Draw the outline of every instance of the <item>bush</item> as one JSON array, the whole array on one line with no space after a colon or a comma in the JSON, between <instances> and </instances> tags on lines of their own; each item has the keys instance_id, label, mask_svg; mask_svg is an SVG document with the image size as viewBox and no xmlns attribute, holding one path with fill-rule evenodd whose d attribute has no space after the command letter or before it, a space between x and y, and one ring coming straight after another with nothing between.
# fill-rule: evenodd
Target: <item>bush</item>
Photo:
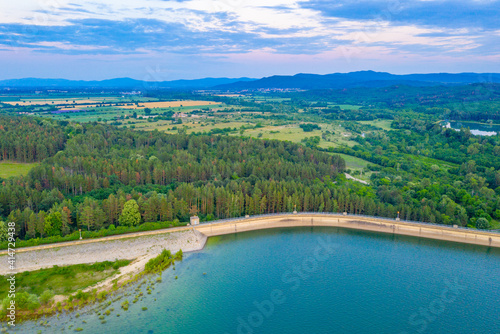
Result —
<instances>
[{"instance_id":1,"label":"bush","mask_svg":"<svg viewBox=\"0 0 500 334\"><path fill-rule=\"evenodd\" d=\"M56 265L53 266L54 272L54 274L64 276L66 279L75 277L76 274L75 273L72 269L72 268L66 266L62 267L59 267Z\"/></svg>"},{"instance_id":2,"label":"bush","mask_svg":"<svg viewBox=\"0 0 500 334\"><path fill-rule=\"evenodd\" d=\"M321 127L316 124L300 124L299 127L303 129L304 132L311 132L316 129L319 130L321 130Z\"/></svg>"},{"instance_id":3,"label":"bush","mask_svg":"<svg viewBox=\"0 0 500 334\"><path fill-rule=\"evenodd\" d=\"M120 260L116 261L113 265L113 269L117 270L118 269L121 267L128 265L131 262L128 260Z\"/></svg>"},{"instance_id":4,"label":"bush","mask_svg":"<svg viewBox=\"0 0 500 334\"><path fill-rule=\"evenodd\" d=\"M70 302L73 299L81 300L83 301L87 300L90 296L91 295L87 292L83 292L82 290L78 290L76 294L74 296L70 296Z\"/></svg>"},{"instance_id":5,"label":"bush","mask_svg":"<svg viewBox=\"0 0 500 334\"><path fill-rule=\"evenodd\" d=\"M161 254L156 257L151 259L146 263L145 268L145 272L150 273L159 272L167 268L176 260L182 260L183 254L181 249L173 257L169 250L164 249Z\"/></svg>"},{"instance_id":6,"label":"bush","mask_svg":"<svg viewBox=\"0 0 500 334\"><path fill-rule=\"evenodd\" d=\"M478 218L476 222L476 228L479 229L488 229L490 228L490 224L488 220L486 218L480 217L482 218Z\"/></svg>"},{"instance_id":7,"label":"bush","mask_svg":"<svg viewBox=\"0 0 500 334\"><path fill-rule=\"evenodd\" d=\"M51 301L54 296L54 293L50 290L46 290L40 295L39 300L41 303L42 304L47 304Z\"/></svg>"},{"instance_id":8,"label":"bush","mask_svg":"<svg viewBox=\"0 0 500 334\"><path fill-rule=\"evenodd\" d=\"M37 296L33 294L29 294L28 292L24 291L20 292L19 292L15 294L16 309L21 310L33 310L41 306ZM2 305L5 311L10 304L11 298L7 297L3 299L2 304Z\"/></svg>"}]
</instances>

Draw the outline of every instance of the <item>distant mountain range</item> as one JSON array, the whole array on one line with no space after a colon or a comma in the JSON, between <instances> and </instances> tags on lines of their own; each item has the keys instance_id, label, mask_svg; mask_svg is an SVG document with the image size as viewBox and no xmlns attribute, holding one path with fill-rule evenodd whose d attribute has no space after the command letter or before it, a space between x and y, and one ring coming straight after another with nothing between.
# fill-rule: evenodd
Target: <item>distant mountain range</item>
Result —
<instances>
[{"instance_id":1,"label":"distant mountain range","mask_svg":"<svg viewBox=\"0 0 500 334\"><path fill-rule=\"evenodd\" d=\"M192 80L181 80L154 82L137 80L129 78L120 78L98 81L89 81L58 79L43 79L31 78L4 80L0 80L0 87L9 88L48 89L133 89L137 90L148 89L206 89L234 91L264 89L337 89L359 87L383 87L397 85L422 86L453 85L458 85L487 82L492 83L500 83L500 73L464 73L454 74L444 73L396 75L384 72L364 71L347 73L338 73L322 75L314 74L298 74L291 76L272 76L259 79L243 78L208 78Z\"/></svg>"},{"instance_id":2,"label":"distant mountain range","mask_svg":"<svg viewBox=\"0 0 500 334\"><path fill-rule=\"evenodd\" d=\"M207 89L218 85L229 84L237 82L254 81L254 79L243 77L241 78L207 78L191 80L157 81L144 81L127 78L120 78L98 81L69 80L63 79L47 79L31 78L0 80L0 87L11 88L36 88L45 89L49 88L58 89L76 89L80 88L85 89L135 89L139 90L144 89Z\"/></svg>"},{"instance_id":3,"label":"distant mountain range","mask_svg":"<svg viewBox=\"0 0 500 334\"><path fill-rule=\"evenodd\" d=\"M472 73L451 74L447 73L396 75L384 72L364 71L358 72L344 73L337 73L324 75L310 74L297 74L293 76L276 76L266 77L258 80L242 82L237 82L219 85L215 88L222 90L286 89L337 89L359 87L383 87L397 85L422 86L451 85L455 85L487 82L500 83L500 74L496 73L486 73L484 74Z\"/></svg>"}]
</instances>

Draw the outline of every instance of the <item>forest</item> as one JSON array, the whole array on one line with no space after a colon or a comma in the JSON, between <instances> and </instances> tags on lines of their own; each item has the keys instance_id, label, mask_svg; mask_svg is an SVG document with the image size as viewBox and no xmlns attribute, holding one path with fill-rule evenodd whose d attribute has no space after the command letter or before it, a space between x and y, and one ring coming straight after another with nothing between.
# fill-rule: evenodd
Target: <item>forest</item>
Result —
<instances>
[{"instance_id":1,"label":"forest","mask_svg":"<svg viewBox=\"0 0 500 334\"><path fill-rule=\"evenodd\" d=\"M210 96L211 100L222 103L219 109L187 110L188 118L174 117L176 110L170 109L162 113L150 109L142 113L158 117L140 121L140 109L127 116L111 109L104 112L119 114L120 123L90 120L86 122L48 117L50 111L28 116L18 113L24 108L16 105L0 115L0 160L18 163L36 163L27 174L0 180L0 220L16 222L17 236L21 241L74 235L80 229L89 232L133 231L154 226L168 226L188 222L190 216L197 215L204 221L258 214L296 211L344 212L394 218L399 214L401 219L488 229L500 227L500 136L475 136L465 127L459 131L443 128L439 121L453 115L458 119L483 119L485 115L494 119L500 98L498 87L477 84L463 87L399 87L335 90L230 96ZM184 92L148 92L142 98L187 98L191 100L207 99L206 95ZM346 179L344 171L366 180L369 185Z\"/></svg>"},{"instance_id":2,"label":"forest","mask_svg":"<svg viewBox=\"0 0 500 334\"><path fill-rule=\"evenodd\" d=\"M498 136L486 137L473 136L468 129L455 130L445 129L434 123L407 118L397 118L392 124L395 130L382 133L370 133L364 138L359 136L355 139L359 144L349 148L331 148L331 152L344 153L360 157L380 166L376 174L372 176L373 185L377 190L378 197L383 201L398 206L402 206L401 211L404 219L427 221L435 223L477 226L478 219L481 226L489 227L492 220L500 219L500 157L500 142Z\"/></svg>"},{"instance_id":3,"label":"forest","mask_svg":"<svg viewBox=\"0 0 500 334\"><path fill-rule=\"evenodd\" d=\"M252 214L292 211L294 206L307 211L337 211L339 203L332 196L332 183L345 168L344 160L339 157L288 142L270 141L225 136L187 135L170 135L158 132L141 132L99 124L75 124L20 117L1 116L0 122L5 125L0 140L35 131L46 132L49 127L56 127L66 138L63 149L31 170L27 176L3 180L0 190L0 212L3 217L17 223L17 233L20 239L70 234L77 229L97 230L122 224L135 225L145 222L188 220L190 215L198 214L204 219L224 218ZM141 216L135 221L121 215L128 202L136 203ZM38 143L40 147L52 145L50 137L40 136L46 138ZM5 148L6 154L14 155ZM15 152L15 146L9 147Z\"/></svg>"}]
</instances>

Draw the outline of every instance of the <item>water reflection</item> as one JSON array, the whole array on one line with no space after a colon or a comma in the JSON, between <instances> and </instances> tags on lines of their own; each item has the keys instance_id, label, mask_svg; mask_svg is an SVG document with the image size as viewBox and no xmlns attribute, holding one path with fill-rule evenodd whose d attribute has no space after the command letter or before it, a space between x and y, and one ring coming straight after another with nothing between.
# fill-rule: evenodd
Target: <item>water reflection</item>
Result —
<instances>
[{"instance_id":1,"label":"water reflection","mask_svg":"<svg viewBox=\"0 0 500 334\"><path fill-rule=\"evenodd\" d=\"M444 121L442 124L443 127L453 129L459 132L461 128L469 128L471 133L474 135L487 136L492 136L497 135L500 130L500 125L494 124L484 124L472 122Z\"/></svg>"}]
</instances>

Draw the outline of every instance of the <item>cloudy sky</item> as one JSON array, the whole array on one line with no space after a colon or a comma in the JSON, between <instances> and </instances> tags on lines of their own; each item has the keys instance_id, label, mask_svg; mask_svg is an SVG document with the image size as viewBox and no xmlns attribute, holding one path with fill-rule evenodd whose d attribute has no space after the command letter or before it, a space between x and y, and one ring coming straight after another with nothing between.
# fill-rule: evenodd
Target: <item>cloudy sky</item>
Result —
<instances>
[{"instance_id":1,"label":"cloudy sky","mask_svg":"<svg viewBox=\"0 0 500 334\"><path fill-rule=\"evenodd\" d=\"M308 0L301 1L283 0L103 0L26 0L14 1L0 0L0 79L31 77L80 79L88 80L127 77L151 81L210 77L258 77L280 74L346 72L367 69L395 73L462 72L500 72L500 0L461 1L457 0Z\"/></svg>"}]
</instances>

